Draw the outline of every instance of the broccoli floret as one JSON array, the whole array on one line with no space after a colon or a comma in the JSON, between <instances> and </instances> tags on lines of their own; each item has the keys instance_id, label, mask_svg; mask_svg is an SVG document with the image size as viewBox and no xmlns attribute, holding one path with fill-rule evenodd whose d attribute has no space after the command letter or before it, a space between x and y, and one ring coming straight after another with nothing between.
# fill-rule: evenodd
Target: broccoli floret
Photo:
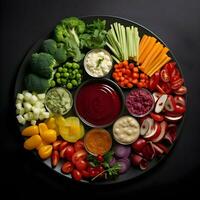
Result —
<instances>
[{"instance_id":1,"label":"broccoli floret","mask_svg":"<svg viewBox=\"0 0 200 200\"><path fill-rule=\"evenodd\" d=\"M64 25L60 24L58 24L55 29L54 31L55 35L55 40L58 42L65 42L65 41L67 37L68 35L69 37L69 34L66 29Z\"/></svg>"},{"instance_id":2,"label":"broccoli floret","mask_svg":"<svg viewBox=\"0 0 200 200\"><path fill-rule=\"evenodd\" d=\"M57 49L57 44L55 40L52 39L48 39L44 41L42 45L42 49L41 47L42 51L43 51L52 55L55 54L55 53Z\"/></svg>"},{"instance_id":3,"label":"broccoli floret","mask_svg":"<svg viewBox=\"0 0 200 200\"><path fill-rule=\"evenodd\" d=\"M83 57L83 56L80 51L80 43L79 36L77 36L85 31L85 23L81 20L75 17L69 17L71 18L66 18L61 21L60 24L57 25L54 31L55 35L55 38L57 42L61 42L64 43L64 47L67 53L67 56L72 57L75 62L79 62Z\"/></svg>"},{"instance_id":4,"label":"broccoli floret","mask_svg":"<svg viewBox=\"0 0 200 200\"><path fill-rule=\"evenodd\" d=\"M82 34L85 30L85 22L81 20L76 17L68 17L70 18L66 18L62 20L61 19L61 24L62 24L68 29L72 29L70 30L74 29L77 33L78 34Z\"/></svg>"},{"instance_id":5,"label":"broccoli floret","mask_svg":"<svg viewBox=\"0 0 200 200\"><path fill-rule=\"evenodd\" d=\"M48 79L42 78L34 74L28 74L25 78L25 86L27 90L36 92L37 93L43 93L47 91L50 86L51 79Z\"/></svg>"},{"instance_id":6,"label":"broccoli floret","mask_svg":"<svg viewBox=\"0 0 200 200\"><path fill-rule=\"evenodd\" d=\"M56 61L53 57L53 56L47 53L43 53L43 52L41 53L35 53L32 55L31 62L31 68L32 72L40 76L48 79L52 77L53 71L54 66L56 66Z\"/></svg>"},{"instance_id":7,"label":"broccoli floret","mask_svg":"<svg viewBox=\"0 0 200 200\"><path fill-rule=\"evenodd\" d=\"M66 51L63 47L59 48L58 48L54 54L55 55L53 55L58 64L60 64L66 62L67 58Z\"/></svg>"}]
</instances>

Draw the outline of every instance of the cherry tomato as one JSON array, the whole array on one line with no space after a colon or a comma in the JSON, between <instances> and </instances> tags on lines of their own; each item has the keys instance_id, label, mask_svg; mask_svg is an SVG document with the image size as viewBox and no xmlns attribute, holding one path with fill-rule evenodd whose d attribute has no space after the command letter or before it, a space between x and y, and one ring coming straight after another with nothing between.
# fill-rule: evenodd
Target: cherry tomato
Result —
<instances>
[{"instance_id":1,"label":"cherry tomato","mask_svg":"<svg viewBox=\"0 0 200 200\"><path fill-rule=\"evenodd\" d=\"M84 142L82 140L78 140L74 145L74 148L76 152L80 150L84 149Z\"/></svg>"},{"instance_id":2,"label":"cherry tomato","mask_svg":"<svg viewBox=\"0 0 200 200\"><path fill-rule=\"evenodd\" d=\"M81 171L86 169L87 167L87 162L81 159L80 159L76 161L75 165L77 169Z\"/></svg>"},{"instance_id":3,"label":"cherry tomato","mask_svg":"<svg viewBox=\"0 0 200 200\"><path fill-rule=\"evenodd\" d=\"M75 152L72 157L72 161L75 165L76 163L79 159L85 160L83 159L86 159L87 155L87 152L84 150L80 150L76 152Z\"/></svg>"},{"instance_id":4,"label":"cherry tomato","mask_svg":"<svg viewBox=\"0 0 200 200\"><path fill-rule=\"evenodd\" d=\"M168 83L162 82L161 85L162 90L167 94L170 94L172 89L171 88L171 87L170 83Z\"/></svg>"},{"instance_id":5,"label":"cherry tomato","mask_svg":"<svg viewBox=\"0 0 200 200\"><path fill-rule=\"evenodd\" d=\"M68 161L64 163L61 168L61 171L66 174L72 172L73 168L74 170L74 165L70 162Z\"/></svg>"},{"instance_id":6,"label":"cherry tomato","mask_svg":"<svg viewBox=\"0 0 200 200\"><path fill-rule=\"evenodd\" d=\"M161 73L157 72L152 76L151 76L149 84L149 88L152 92L154 90L159 82L160 78L160 74Z\"/></svg>"},{"instance_id":7,"label":"cherry tomato","mask_svg":"<svg viewBox=\"0 0 200 200\"><path fill-rule=\"evenodd\" d=\"M165 68L163 68L160 73L160 77L163 82L169 82L170 80L170 76L168 70Z\"/></svg>"},{"instance_id":8,"label":"cherry tomato","mask_svg":"<svg viewBox=\"0 0 200 200\"><path fill-rule=\"evenodd\" d=\"M132 63L130 63L129 66L130 69L133 69L134 68L134 64Z\"/></svg>"},{"instance_id":9,"label":"cherry tomato","mask_svg":"<svg viewBox=\"0 0 200 200\"><path fill-rule=\"evenodd\" d=\"M164 120L164 117L162 115L156 114L152 112L150 114L152 118L156 121L160 122Z\"/></svg>"},{"instance_id":10,"label":"cherry tomato","mask_svg":"<svg viewBox=\"0 0 200 200\"><path fill-rule=\"evenodd\" d=\"M81 175L80 171L77 170L77 169L73 169L75 170L72 170L71 174L73 179L77 181L80 181L82 179L82 175Z\"/></svg>"},{"instance_id":11,"label":"cherry tomato","mask_svg":"<svg viewBox=\"0 0 200 200\"><path fill-rule=\"evenodd\" d=\"M96 170L100 172L100 173L104 171L104 170L103 166L99 165L101 166L97 166L96 169Z\"/></svg>"},{"instance_id":12,"label":"cherry tomato","mask_svg":"<svg viewBox=\"0 0 200 200\"><path fill-rule=\"evenodd\" d=\"M64 157L69 160L71 161L73 154L74 156L75 150L73 146L74 145L69 144L71 145L69 145L65 148Z\"/></svg>"},{"instance_id":13,"label":"cherry tomato","mask_svg":"<svg viewBox=\"0 0 200 200\"><path fill-rule=\"evenodd\" d=\"M81 171L80 171L82 175L83 178L89 178L90 177L90 173L88 171L84 170L83 170Z\"/></svg>"},{"instance_id":14,"label":"cherry tomato","mask_svg":"<svg viewBox=\"0 0 200 200\"><path fill-rule=\"evenodd\" d=\"M98 154L97 159L99 162L103 162L104 160L103 156L101 155L99 155Z\"/></svg>"}]
</instances>

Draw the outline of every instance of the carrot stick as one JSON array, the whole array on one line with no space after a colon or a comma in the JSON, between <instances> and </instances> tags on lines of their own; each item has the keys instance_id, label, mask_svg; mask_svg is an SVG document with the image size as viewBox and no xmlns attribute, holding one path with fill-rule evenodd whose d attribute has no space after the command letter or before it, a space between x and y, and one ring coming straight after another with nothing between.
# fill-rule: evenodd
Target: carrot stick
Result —
<instances>
[{"instance_id":1,"label":"carrot stick","mask_svg":"<svg viewBox=\"0 0 200 200\"><path fill-rule=\"evenodd\" d=\"M151 51L153 48L156 42L156 38L152 37L148 45L144 50L144 51L141 56L140 58L139 56L139 63L143 63L147 56Z\"/></svg>"},{"instance_id":2,"label":"carrot stick","mask_svg":"<svg viewBox=\"0 0 200 200\"><path fill-rule=\"evenodd\" d=\"M147 36L147 38L140 50L139 55L139 61L140 59L140 58L146 48L149 44L151 40L151 37L149 36Z\"/></svg>"},{"instance_id":3,"label":"carrot stick","mask_svg":"<svg viewBox=\"0 0 200 200\"><path fill-rule=\"evenodd\" d=\"M143 47L147 40L148 36L146 35L144 35L141 40L140 42L139 49L139 53L140 53Z\"/></svg>"},{"instance_id":4,"label":"carrot stick","mask_svg":"<svg viewBox=\"0 0 200 200\"><path fill-rule=\"evenodd\" d=\"M147 72L148 71L151 70L149 69L155 66L159 61L160 60L164 59L163 58L169 50L167 47L164 47L159 55L150 63L149 62L149 66L147 66L147 70L148 68Z\"/></svg>"},{"instance_id":5,"label":"carrot stick","mask_svg":"<svg viewBox=\"0 0 200 200\"><path fill-rule=\"evenodd\" d=\"M152 50L148 55L145 60L143 64L145 66L145 70L148 71L149 65L157 56L158 54L159 56L159 54L162 50L163 49L163 45L159 42L157 42L154 46Z\"/></svg>"},{"instance_id":6,"label":"carrot stick","mask_svg":"<svg viewBox=\"0 0 200 200\"><path fill-rule=\"evenodd\" d=\"M169 61L171 60L171 57L169 57L166 55L165 59L161 60L161 62L160 62L156 65L155 65L154 69L152 68L153 69L149 71L148 74L150 76L151 76L157 71L164 65Z\"/></svg>"}]
</instances>

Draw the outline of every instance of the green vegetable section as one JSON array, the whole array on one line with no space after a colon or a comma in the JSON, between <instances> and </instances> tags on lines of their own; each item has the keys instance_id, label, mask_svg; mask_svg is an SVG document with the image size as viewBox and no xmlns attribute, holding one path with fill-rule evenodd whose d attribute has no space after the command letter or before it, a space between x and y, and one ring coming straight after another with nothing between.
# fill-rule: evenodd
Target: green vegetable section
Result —
<instances>
[{"instance_id":1,"label":"green vegetable section","mask_svg":"<svg viewBox=\"0 0 200 200\"><path fill-rule=\"evenodd\" d=\"M81 20L76 17L69 17L61 20L55 28L53 33L53 37L46 40L44 40L38 53L34 53L31 58L30 67L29 73L25 76L25 86L27 90L32 91L39 93L45 92L51 87L59 86L63 86L69 89L72 89L80 85L83 77L83 69L81 69L80 64L81 61L88 50L94 48L103 48L105 45L107 31L105 29L106 21L98 19L87 25L83 20Z\"/></svg>"}]
</instances>

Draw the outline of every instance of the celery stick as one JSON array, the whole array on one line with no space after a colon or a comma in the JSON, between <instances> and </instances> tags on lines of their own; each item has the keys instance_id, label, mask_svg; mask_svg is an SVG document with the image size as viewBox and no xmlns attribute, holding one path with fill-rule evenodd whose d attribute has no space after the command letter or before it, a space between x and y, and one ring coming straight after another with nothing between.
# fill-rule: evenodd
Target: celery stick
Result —
<instances>
[{"instance_id":1,"label":"celery stick","mask_svg":"<svg viewBox=\"0 0 200 200\"><path fill-rule=\"evenodd\" d=\"M134 31L135 33L134 28L135 27L131 26L132 35L133 39L133 56L132 54L133 58L134 58L136 54L135 44L136 42L135 36Z\"/></svg>"},{"instance_id":2,"label":"celery stick","mask_svg":"<svg viewBox=\"0 0 200 200\"><path fill-rule=\"evenodd\" d=\"M131 28L127 27L126 26L126 31L127 45L127 50L128 58L130 56L131 48L131 46L129 34L129 29Z\"/></svg>"},{"instance_id":3,"label":"celery stick","mask_svg":"<svg viewBox=\"0 0 200 200\"><path fill-rule=\"evenodd\" d=\"M135 47L136 51L136 56L135 54L136 58L136 61L138 61L139 51L139 40L140 40L138 32L138 28L136 27L135 27L135 31L136 45Z\"/></svg>"},{"instance_id":4,"label":"celery stick","mask_svg":"<svg viewBox=\"0 0 200 200\"><path fill-rule=\"evenodd\" d=\"M120 59L119 61L115 56L111 55L114 60L118 63L120 63Z\"/></svg>"},{"instance_id":5,"label":"celery stick","mask_svg":"<svg viewBox=\"0 0 200 200\"><path fill-rule=\"evenodd\" d=\"M128 48L127 43L126 35L125 28L126 27L122 26L123 39L124 51L124 60L128 60L128 56L127 49Z\"/></svg>"}]
</instances>

